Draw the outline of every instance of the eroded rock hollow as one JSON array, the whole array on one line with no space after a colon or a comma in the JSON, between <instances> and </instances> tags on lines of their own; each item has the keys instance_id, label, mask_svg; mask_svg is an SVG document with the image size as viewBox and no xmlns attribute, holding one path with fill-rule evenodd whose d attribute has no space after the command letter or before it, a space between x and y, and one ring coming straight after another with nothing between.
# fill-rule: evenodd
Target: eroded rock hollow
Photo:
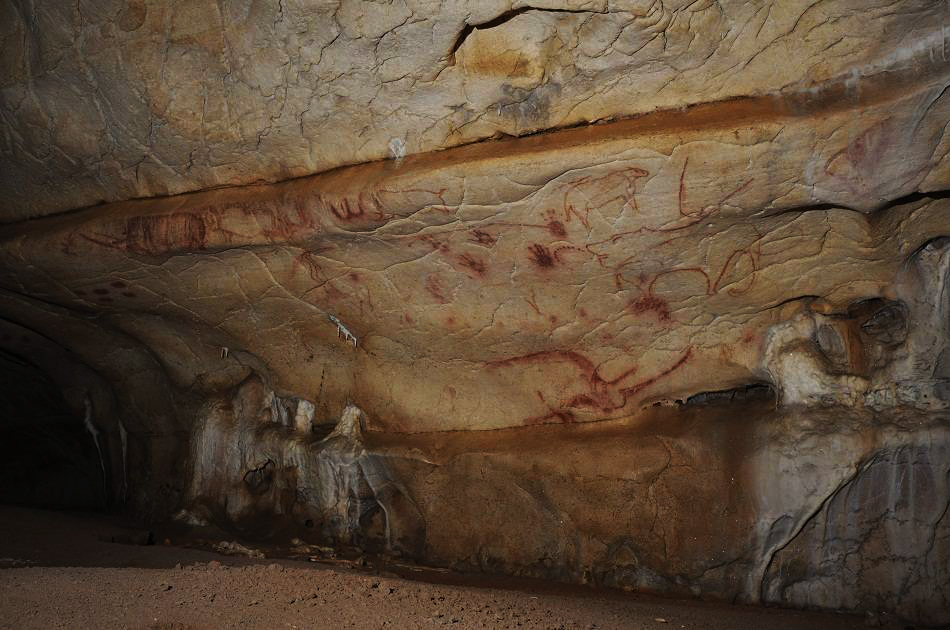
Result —
<instances>
[{"instance_id":1,"label":"eroded rock hollow","mask_svg":"<svg viewBox=\"0 0 950 630\"><path fill-rule=\"evenodd\" d=\"M3 444L27 444L7 459L5 498L42 504L114 506L151 518L214 524L246 535L350 546L446 567L797 607L891 612L924 624L950 623L950 390L950 6L945 2L624 2L262 3L56 2L0 1L0 191L0 366L4 371ZM52 461L43 474L26 474L33 453Z\"/></svg>"}]
</instances>

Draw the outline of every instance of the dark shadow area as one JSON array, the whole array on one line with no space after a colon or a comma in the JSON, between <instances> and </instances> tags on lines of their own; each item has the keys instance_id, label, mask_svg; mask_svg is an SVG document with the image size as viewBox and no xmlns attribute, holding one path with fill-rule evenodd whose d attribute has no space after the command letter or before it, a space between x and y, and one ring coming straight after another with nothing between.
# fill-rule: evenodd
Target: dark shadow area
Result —
<instances>
[{"instance_id":1,"label":"dark shadow area","mask_svg":"<svg viewBox=\"0 0 950 630\"><path fill-rule=\"evenodd\" d=\"M107 497L104 463L92 432L85 426L84 418L69 407L55 383L43 372L21 357L7 352L0 351L0 503L46 508L98 510L107 507Z\"/></svg>"},{"instance_id":2,"label":"dark shadow area","mask_svg":"<svg viewBox=\"0 0 950 630\"><path fill-rule=\"evenodd\" d=\"M171 568L177 564L202 563L227 558L210 550L211 544L200 544L199 537L187 535L184 527L165 529L159 534L143 527L132 518L110 513L35 509L0 505L0 569L27 567L114 567ZM205 528L200 532L214 542L229 540L226 535L211 528ZM229 564L242 565L257 563L262 561L244 557L227 557Z\"/></svg>"},{"instance_id":3,"label":"dark shadow area","mask_svg":"<svg viewBox=\"0 0 950 630\"><path fill-rule=\"evenodd\" d=\"M703 392L689 396L685 402L686 406L701 405L743 403L758 403L767 402L774 409L777 404L777 395L773 386L768 383L752 383L725 390Z\"/></svg>"}]
</instances>

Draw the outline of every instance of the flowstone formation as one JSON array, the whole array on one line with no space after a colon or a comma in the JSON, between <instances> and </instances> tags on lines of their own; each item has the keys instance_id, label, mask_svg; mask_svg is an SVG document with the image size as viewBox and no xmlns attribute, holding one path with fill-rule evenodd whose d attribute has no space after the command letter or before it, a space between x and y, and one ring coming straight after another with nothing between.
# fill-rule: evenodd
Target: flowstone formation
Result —
<instances>
[{"instance_id":1,"label":"flowstone formation","mask_svg":"<svg viewBox=\"0 0 950 630\"><path fill-rule=\"evenodd\" d=\"M947 3L729 3L443 3L440 12L410 4L283 4L273 14L257 5L196 3L186 12L138 1L112 7L8 2L2 80L4 225L0 229L0 341L19 378L39 391L59 390L76 423L86 477L102 485L88 494L149 516L215 524L246 535L356 547L448 567L791 606L891 612L924 624L950 623L950 323L950 74ZM30 413L17 402L16 427Z\"/></svg>"}]
</instances>

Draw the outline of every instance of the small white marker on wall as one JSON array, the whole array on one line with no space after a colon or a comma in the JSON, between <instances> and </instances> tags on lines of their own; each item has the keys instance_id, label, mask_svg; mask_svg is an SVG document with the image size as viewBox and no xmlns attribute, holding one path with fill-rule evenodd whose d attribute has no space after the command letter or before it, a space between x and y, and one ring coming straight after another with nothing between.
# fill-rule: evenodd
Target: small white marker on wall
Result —
<instances>
[{"instance_id":1,"label":"small white marker on wall","mask_svg":"<svg viewBox=\"0 0 950 630\"><path fill-rule=\"evenodd\" d=\"M344 341L344 343L350 344L355 348L357 347L358 343L356 336L352 332L347 329L339 319L332 315L328 314L329 320L337 326L338 337Z\"/></svg>"},{"instance_id":2,"label":"small white marker on wall","mask_svg":"<svg viewBox=\"0 0 950 630\"><path fill-rule=\"evenodd\" d=\"M397 166L406 155L406 143L402 138L395 137L390 140L389 145L390 155L396 160Z\"/></svg>"}]
</instances>

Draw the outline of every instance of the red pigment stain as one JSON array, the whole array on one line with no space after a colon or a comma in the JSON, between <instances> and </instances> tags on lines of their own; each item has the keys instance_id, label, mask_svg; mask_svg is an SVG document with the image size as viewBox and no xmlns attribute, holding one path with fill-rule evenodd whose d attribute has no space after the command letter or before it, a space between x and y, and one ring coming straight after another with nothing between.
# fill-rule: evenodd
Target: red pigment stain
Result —
<instances>
[{"instance_id":1,"label":"red pigment stain","mask_svg":"<svg viewBox=\"0 0 950 630\"><path fill-rule=\"evenodd\" d=\"M622 390L624 396L636 394L658 382L676 371L688 362L693 357L693 349L690 345L680 359L670 367L652 377L633 386Z\"/></svg>"},{"instance_id":2,"label":"red pigment stain","mask_svg":"<svg viewBox=\"0 0 950 630\"><path fill-rule=\"evenodd\" d=\"M576 422L576 417L574 413L570 411L559 409L554 409L549 414L542 416L530 417L523 420L522 424L526 426L555 423L569 424Z\"/></svg>"},{"instance_id":3,"label":"red pigment stain","mask_svg":"<svg viewBox=\"0 0 950 630\"><path fill-rule=\"evenodd\" d=\"M177 212L169 215L127 217L124 231L121 237L99 234L92 236L80 233L81 237L92 243L112 249L146 255L156 255L169 251L180 249L202 250L207 248L209 228L202 217L186 212Z\"/></svg>"},{"instance_id":4,"label":"red pigment stain","mask_svg":"<svg viewBox=\"0 0 950 630\"><path fill-rule=\"evenodd\" d=\"M543 404L548 407L550 413L541 416L531 417L522 420L522 425L529 425L546 424L551 421L565 423L572 423L576 420L573 412L561 409L556 409L549 404L540 390L536 390L536 395Z\"/></svg>"},{"instance_id":5,"label":"red pigment stain","mask_svg":"<svg viewBox=\"0 0 950 630\"><path fill-rule=\"evenodd\" d=\"M127 286L125 282L119 281L115 281L111 283L111 286L115 288L124 288Z\"/></svg>"},{"instance_id":6,"label":"red pigment stain","mask_svg":"<svg viewBox=\"0 0 950 630\"><path fill-rule=\"evenodd\" d=\"M434 251L439 251L446 255L451 252L449 245L441 241L440 241L429 235L426 235L417 237L418 240L428 245Z\"/></svg>"},{"instance_id":7,"label":"red pigment stain","mask_svg":"<svg viewBox=\"0 0 950 630\"><path fill-rule=\"evenodd\" d=\"M554 257L548 247L540 244L534 244L528 249L530 250L533 262L538 266L544 268L554 267L555 261Z\"/></svg>"},{"instance_id":8,"label":"red pigment stain","mask_svg":"<svg viewBox=\"0 0 950 630\"><path fill-rule=\"evenodd\" d=\"M847 147L848 158L853 162L858 162L864 158L866 154L866 140L863 134Z\"/></svg>"},{"instance_id":9,"label":"red pigment stain","mask_svg":"<svg viewBox=\"0 0 950 630\"><path fill-rule=\"evenodd\" d=\"M639 315L650 312L654 312L659 320L665 322L671 321L671 313L667 301L654 295L645 295L641 296L636 300L630 302L627 307L630 312L636 315Z\"/></svg>"},{"instance_id":10,"label":"red pigment stain","mask_svg":"<svg viewBox=\"0 0 950 630\"><path fill-rule=\"evenodd\" d=\"M557 316L553 315L551 315L549 316L549 320L552 324L556 324L558 321L558 320Z\"/></svg>"},{"instance_id":11,"label":"red pigment stain","mask_svg":"<svg viewBox=\"0 0 950 630\"><path fill-rule=\"evenodd\" d=\"M446 324L450 327L454 326L456 324L456 320L454 316L450 316L446 318Z\"/></svg>"},{"instance_id":12,"label":"red pigment stain","mask_svg":"<svg viewBox=\"0 0 950 630\"><path fill-rule=\"evenodd\" d=\"M434 275L430 275L427 280L425 286L426 290L432 295L435 300L442 304L445 304L449 302L445 295L444 290L438 277Z\"/></svg>"},{"instance_id":13,"label":"red pigment stain","mask_svg":"<svg viewBox=\"0 0 950 630\"><path fill-rule=\"evenodd\" d=\"M333 283L328 282L324 287L324 291L327 299L331 301L336 301L346 297L346 294L338 289Z\"/></svg>"},{"instance_id":14,"label":"red pigment stain","mask_svg":"<svg viewBox=\"0 0 950 630\"><path fill-rule=\"evenodd\" d=\"M295 257L293 262L294 268L301 267L306 270L308 274L314 282L320 282L320 274L322 269L314 254L316 253L309 251L305 251Z\"/></svg>"},{"instance_id":15,"label":"red pigment stain","mask_svg":"<svg viewBox=\"0 0 950 630\"><path fill-rule=\"evenodd\" d=\"M413 319L409 313L404 313L404 321L409 324L413 324L414 320Z\"/></svg>"},{"instance_id":16,"label":"red pigment stain","mask_svg":"<svg viewBox=\"0 0 950 630\"><path fill-rule=\"evenodd\" d=\"M502 366L532 364L539 364L549 365L566 363L572 365L580 373L581 379L588 389L588 394L577 396L561 407L598 407L605 411L617 409L612 395L622 383L626 379L638 371L638 366L634 365L614 378L607 380L600 375L598 367L587 357L580 353L572 351L548 351L530 354L495 362L491 366Z\"/></svg>"},{"instance_id":17,"label":"red pigment stain","mask_svg":"<svg viewBox=\"0 0 950 630\"><path fill-rule=\"evenodd\" d=\"M354 221L358 219L373 219L382 222L386 217L383 206L378 196L374 193L363 193L359 194L355 200L345 197L338 199L321 198L322 202L339 221Z\"/></svg>"},{"instance_id":18,"label":"red pigment stain","mask_svg":"<svg viewBox=\"0 0 950 630\"><path fill-rule=\"evenodd\" d=\"M588 316L588 312L585 308L581 308L578 310L578 314L583 318L587 318Z\"/></svg>"},{"instance_id":19,"label":"red pigment stain","mask_svg":"<svg viewBox=\"0 0 950 630\"><path fill-rule=\"evenodd\" d=\"M654 376L628 387L620 388L619 393L621 399L618 404L613 404L605 385L616 385L628 375L636 371L635 368L610 381L591 381L591 390L590 395L578 395L563 405L569 408L587 407L603 412L611 412L624 408L627 404L629 397L635 395L662 380L683 366L692 357L693 351L691 345L677 362Z\"/></svg>"},{"instance_id":20,"label":"red pigment stain","mask_svg":"<svg viewBox=\"0 0 950 630\"><path fill-rule=\"evenodd\" d=\"M476 276L484 276L487 268L484 262L475 257L470 254L464 254L457 258L457 262L462 266L472 271Z\"/></svg>"},{"instance_id":21,"label":"red pigment stain","mask_svg":"<svg viewBox=\"0 0 950 630\"><path fill-rule=\"evenodd\" d=\"M550 220L547 224L547 228L550 233L554 236L560 238L565 238L567 234L564 224L558 220Z\"/></svg>"},{"instance_id":22,"label":"red pigment stain","mask_svg":"<svg viewBox=\"0 0 950 630\"><path fill-rule=\"evenodd\" d=\"M295 240L298 235L306 231L319 232L320 227L315 218L314 213L315 207L311 208L306 200L299 198L288 200L288 204L292 204L292 208L277 208L268 203L258 202L252 202L241 207L242 213L246 216L254 218L263 236L272 241L280 241ZM318 195L315 199L317 203L321 203L326 206L323 198ZM235 235L227 230L219 230L225 234Z\"/></svg>"},{"instance_id":23,"label":"red pigment stain","mask_svg":"<svg viewBox=\"0 0 950 630\"><path fill-rule=\"evenodd\" d=\"M576 421L573 409L586 408L605 413L616 411L626 407L630 398L664 379L687 363L693 355L693 349L690 345L676 362L663 370L646 379L624 387L625 381L638 372L638 366L634 365L612 379L606 379L600 375L598 367L587 357L581 353L570 351L554 351L540 352L489 363L488 367L510 366L529 364L539 364L548 365L568 363L579 373L578 382L584 384L588 391L556 406L547 402L540 391L536 392L539 398L549 409L549 414L523 419L523 424L536 424L554 421L565 423Z\"/></svg>"},{"instance_id":24,"label":"red pigment stain","mask_svg":"<svg viewBox=\"0 0 950 630\"><path fill-rule=\"evenodd\" d=\"M470 241L484 246L491 247L496 243L496 238L484 231L475 229L470 233L472 237Z\"/></svg>"},{"instance_id":25,"label":"red pigment stain","mask_svg":"<svg viewBox=\"0 0 950 630\"><path fill-rule=\"evenodd\" d=\"M361 275L355 272L349 274L349 278L352 282L357 283L361 283L362 279Z\"/></svg>"}]
</instances>

